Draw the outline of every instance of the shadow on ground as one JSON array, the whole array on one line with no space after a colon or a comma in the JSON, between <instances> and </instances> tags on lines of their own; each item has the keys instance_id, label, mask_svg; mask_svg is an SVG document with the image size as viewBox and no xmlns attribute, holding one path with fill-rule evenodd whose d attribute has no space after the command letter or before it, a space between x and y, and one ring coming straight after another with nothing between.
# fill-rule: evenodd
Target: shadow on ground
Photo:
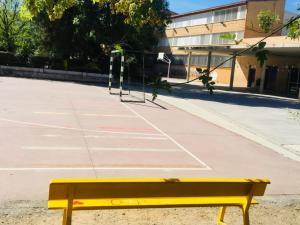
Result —
<instances>
[{"instance_id":1,"label":"shadow on ground","mask_svg":"<svg viewBox=\"0 0 300 225\"><path fill-rule=\"evenodd\" d=\"M207 101L216 102L225 104L246 106L253 107L281 108L300 109L300 101L296 99L280 98L275 96L259 95L254 94L250 93L230 92L216 90L211 96L208 91L204 90L202 87L190 85L183 86L177 86L173 87L172 94L170 95L183 98L196 99ZM160 93L163 95L167 95L167 93Z\"/></svg>"}]
</instances>

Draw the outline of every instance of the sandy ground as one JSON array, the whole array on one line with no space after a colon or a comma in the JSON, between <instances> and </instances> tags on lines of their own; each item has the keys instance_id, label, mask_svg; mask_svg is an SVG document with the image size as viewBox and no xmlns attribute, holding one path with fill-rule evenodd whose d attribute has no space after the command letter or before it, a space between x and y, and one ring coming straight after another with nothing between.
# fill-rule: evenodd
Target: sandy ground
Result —
<instances>
[{"instance_id":1,"label":"sandy ground","mask_svg":"<svg viewBox=\"0 0 300 225\"><path fill-rule=\"evenodd\" d=\"M167 209L141 209L121 210L89 211L78 211L73 214L73 225L81 224L82 225L94 225L98 224L109 225L119 224L126 225L128 224L133 225L137 224L142 225L191 225L203 225L216 224L218 208L204 208L189 208ZM257 200L261 203L250 208L250 219L252 225L258 224L269 225L300 225L300 196L267 196ZM56 225L61 224L62 215L62 211L58 210L52 211L47 210L46 205L48 203L38 201L34 202L22 201L16 202L7 202L0 205L0 224L11 225ZM241 212L238 208L232 207L227 210L226 219L227 224L234 225L242 224Z\"/></svg>"}]
</instances>

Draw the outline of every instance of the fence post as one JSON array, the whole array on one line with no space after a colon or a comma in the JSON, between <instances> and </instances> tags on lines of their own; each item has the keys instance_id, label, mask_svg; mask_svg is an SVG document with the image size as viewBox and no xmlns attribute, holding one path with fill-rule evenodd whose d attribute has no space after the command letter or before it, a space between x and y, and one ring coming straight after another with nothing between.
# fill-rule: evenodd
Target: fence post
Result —
<instances>
[{"instance_id":1,"label":"fence post","mask_svg":"<svg viewBox=\"0 0 300 225\"><path fill-rule=\"evenodd\" d=\"M109 78L109 93L111 94L112 79L113 73L113 61L114 59L112 55L111 55L110 59L110 63Z\"/></svg>"},{"instance_id":2,"label":"fence post","mask_svg":"<svg viewBox=\"0 0 300 225\"><path fill-rule=\"evenodd\" d=\"M123 55L121 55L121 64L120 79L120 99L122 102L122 97L123 83L124 77L123 79L124 73L124 68L125 60L125 56Z\"/></svg>"}]
</instances>

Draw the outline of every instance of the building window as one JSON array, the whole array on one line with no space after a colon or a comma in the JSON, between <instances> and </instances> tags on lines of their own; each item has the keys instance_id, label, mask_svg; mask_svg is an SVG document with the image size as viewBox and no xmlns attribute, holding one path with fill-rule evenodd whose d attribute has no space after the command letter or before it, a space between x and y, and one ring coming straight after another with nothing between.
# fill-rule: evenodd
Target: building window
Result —
<instances>
[{"instance_id":1,"label":"building window","mask_svg":"<svg viewBox=\"0 0 300 225\"><path fill-rule=\"evenodd\" d=\"M234 7L236 8L232 8L223 10L215 11L214 14L214 21L215 23L228 21L237 20L238 18L239 7Z\"/></svg>"},{"instance_id":2,"label":"building window","mask_svg":"<svg viewBox=\"0 0 300 225\"><path fill-rule=\"evenodd\" d=\"M219 45L234 44L234 41L229 40L221 38L222 34L223 35L227 33L215 33L217 34L212 34L193 36L189 36L173 38L164 38L159 41L159 46L163 47L170 46L182 46L180 47L189 46L196 46L215 45ZM236 35L236 39L238 40L243 39L244 36L244 32L231 32Z\"/></svg>"},{"instance_id":3,"label":"building window","mask_svg":"<svg viewBox=\"0 0 300 225\"><path fill-rule=\"evenodd\" d=\"M228 59L231 57L229 56L222 56L214 55L212 56L211 65L213 66L217 66L224 62L225 60L228 60L226 63L225 63L220 67L222 68L227 67L231 67L232 61L233 60L229 60Z\"/></svg>"},{"instance_id":4,"label":"building window","mask_svg":"<svg viewBox=\"0 0 300 225\"><path fill-rule=\"evenodd\" d=\"M192 55L191 60L191 65L193 66L206 67L208 62L208 56L206 55ZM169 55L172 61L172 65L188 65L188 56L186 55ZM226 60L229 59L230 56L224 56L216 55L212 55L211 62L211 66L214 67L219 65ZM221 68L231 67L232 61L233 60L229 60L229 61L222 65Z\"/></svg>"},{"instance_id":5,"label":"building window","mask_svg":"<svg viewBox=\"0 0 300 225\"><path fill-rule=\"evenodd\" d=\"M222 22L235 20L240 19L244 19L246 16L246 6L239 6L241 7L236 7L223 10L213 11L214 12L201 13L194 15L176 18L173 19L171 24L168 25L168 28L178 28L191 26L202 25L206 24Z\"/></svg>"},{"instance_id":6,"label":"building window","mask_svg":"<svg viewBox=\"0 0 300 225\"><path fill-rule=\"evenodd\" d=\"M235 42L234 41L222 38L220 37L225 34L226 34L230 33L229 32L227 33L217 33L212 35L212 43L210 44L215 45L222 45L231 44L235 44ZM238 40L243 39L244 35L244 32L231 32L231 34L235 34L236 36L236 40Z\"/></svg>"},{"instance_id":7,"label":"building window","mask_svg":"<svg viewBox=\"0 0 300 225\"><path fill-rule=\"evenodd\" d=\"M186 55L170 55L169 58L171 58L173 66L174 65L187 65L188 63L188 56Z\"/></svg>"}]
</instances>

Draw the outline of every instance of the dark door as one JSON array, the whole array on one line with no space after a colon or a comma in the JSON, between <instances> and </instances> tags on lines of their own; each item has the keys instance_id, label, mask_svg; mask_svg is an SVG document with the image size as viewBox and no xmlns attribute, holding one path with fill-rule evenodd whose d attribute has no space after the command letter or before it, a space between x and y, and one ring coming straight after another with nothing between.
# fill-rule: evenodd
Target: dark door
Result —
<instances>
[{"instance_id":1,"label":"dark door","mask_svg":"<svg viewBox=\"0 0 300 225\"><path fill-rule=\"evenodd\" d=\"M278 72L278 67L271 66L267 66L265 76L264 89L266 90L275 91L276 89L277 76Z\"/></svg>"},{"instance_id":2,"label":"dark door","mask_svg":"<svg viewBox=\"0 0 300 225\"><path fill-rule=\"evenodd\" d=\"M248 74L248 82L247 87L249 88L254 86L256 71L256 69L255 68L251 68L250 66Z\"/></svg>"},{"instance_id":3,"label":"dark door","mask_svg":"<svg viewBox=\"0 0 300 225\"><path fill-rule=\"evenodd\" d=\"M289 94L293 95L297 95L298 97L298 93L300 86L300 70L297 68L291 68L289 71Z\"/></svg>"}]
</instances>

